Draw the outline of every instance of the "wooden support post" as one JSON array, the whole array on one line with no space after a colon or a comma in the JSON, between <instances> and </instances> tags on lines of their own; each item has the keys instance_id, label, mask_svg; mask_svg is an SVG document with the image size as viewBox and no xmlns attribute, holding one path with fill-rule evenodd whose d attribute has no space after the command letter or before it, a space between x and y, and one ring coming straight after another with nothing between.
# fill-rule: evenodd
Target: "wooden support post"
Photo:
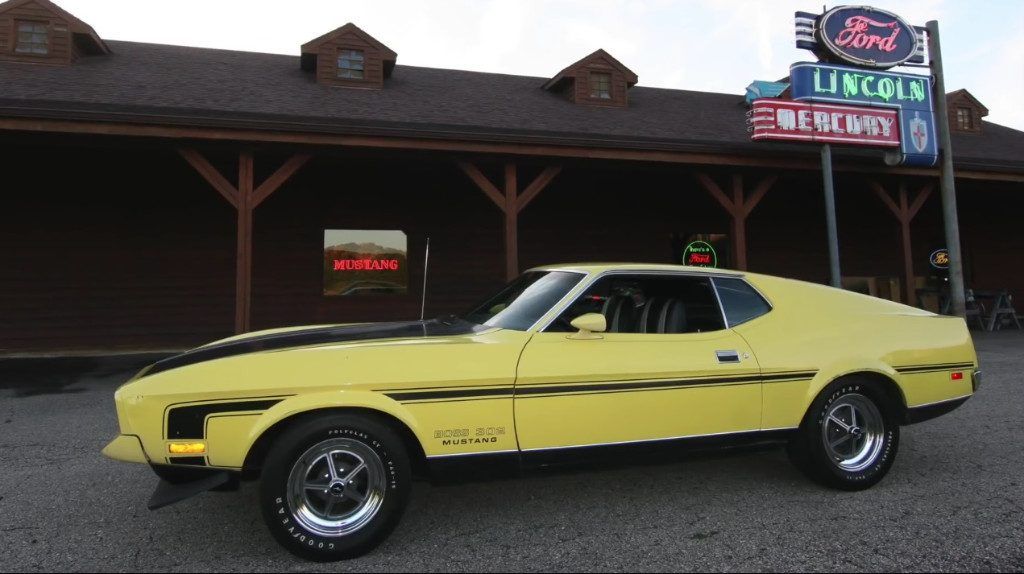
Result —
<instances>
[{"instance_id":1,"label":"wooden support post","mask_svg":"<svg viewBox=\"0 0 1024 574\"><path fill-rule=\"evenodd\" d=\"M561 171L561 166L551 166L546 168L520 193L519 191L517 165L510 161L504 164L504 192L500 191L474 164L467 162L459 162L459 167L474 183L482 191L504 212L504 238L507 280L514 279L519 273L518 248L518 215L540 192L548 186Z\"/></svg>"},{"instance_id":2,"label":"wooden support post","mask_svg":"<svg viewBox=\"0 0 1024 574\"><path fill-rule=\"evenodd\" d=\"M178 153L237 210L235 333L245 333L251 329L251 295L252 289L253 229L254 209L296 173L311 157L305 154L294 154L259 187L255 187L254 158L252 152L244 151L239 154L237 186L233 185L196 150L182 148Z\"/></svg>"},{"instance_id":3,"label":"wooden support post","mask_svg":"<svg viewBox=\"0 0 1024 574\"><path fill-rule=\"evenodd\" d=\"M252 239L254 175L254 160L251 152L242 152L239 156L237 222L236 283L236 316L235 327L236 333L244 333L250 331L251 309L252 252Z\"/></svg>"},{"instance_id":4,"label":"wooden support post","mask_svg":"<svg viewBox=\"0 0 1024 574\"><path fill-rule=\"evenodd\" d=\"M731 235L735 260L735 268L741 270L747 270L746 233L746 219L777 180L778 175L769 175L761 179L748 198L744 189L743 178L742 174L735 174L732 179L732 198L728 197L715 180L705 173L697 173L696 178L703 188L718 201L730 215L732 220L732 231Z\"/></svg>"},{"instance_id":5,"label":"wooden support post","mask_svg":"<svg viewBox=\"0 0 1024 574\"><path fill-rule=\"evenodd\" d=\"M935 187L931 182L920 189L912 201L910 201L907 185L901 181L898 191L898 205L884 187L876 181L869 181L869 185L875 193L890 210L900 223L902 249L904 262L904 269L903 278L905 286L906 301L910 305L916 305L917 301L913 267L911 223Z\"/></svg>"},{"instance_id":6,"label":"wooden support post","mask_svg":"<svg viewBox=\"0 0 1024 574\"><path fill-rule=\"evenodd\" d=\"M519 272L517 235L518 227L518 215L517 198L518 194L517 183L517 171L515 163L509 162L504 165L505 179L504 183L505 193L505 205L504 209L505 221L506 276L510 280L517 276Z\"/></svg>"}]
</instances>

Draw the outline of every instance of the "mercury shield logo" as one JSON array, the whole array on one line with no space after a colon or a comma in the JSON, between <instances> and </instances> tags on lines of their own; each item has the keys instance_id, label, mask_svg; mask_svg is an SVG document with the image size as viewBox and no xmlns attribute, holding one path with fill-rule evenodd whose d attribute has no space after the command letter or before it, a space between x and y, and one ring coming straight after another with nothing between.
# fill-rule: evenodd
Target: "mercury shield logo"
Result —
<instances>
[{"instance_id":1,"label":"mercury shield logo","mask_svg":"<svg viewBox=\"0 0 1024 574\"><path fill-rule=\"evenodd\" d=\"M919 112L915 112L915 117L909 122L912 143L915 149L920 153L924 153L928 146L929 138L927 126L926 122L920 118Z\"/></svg>"}]
</instances>

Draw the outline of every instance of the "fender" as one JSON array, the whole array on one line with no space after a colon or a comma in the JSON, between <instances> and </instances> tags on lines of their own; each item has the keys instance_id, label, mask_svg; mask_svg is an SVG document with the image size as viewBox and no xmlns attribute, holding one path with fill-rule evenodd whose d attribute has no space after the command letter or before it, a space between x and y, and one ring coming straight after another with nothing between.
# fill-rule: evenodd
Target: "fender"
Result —
<instances>
[{"instance_id":1,"label":"fender","mask_svg":"<svg viewBox=\"0 0 1024 574\"><path fill-rule=\"evenodd\" d=\"M809 387L803 401L804 411L808 409L817 396L830 384L836 380L846 376L864 373L871 373L882 376L891 381L898 390L903 407L907 406L906 397L901 387L901 378L899 374L893 367L878 359L864 356L858 357L846 357L828 364L823 365Z\"/></svg>"},{"instance_id":2,"label":"fender","mask_svg":"<svg viewBox=\"0 0 1024 574\"><path fill-rule=\"evenodd\" d=\"M244 448L239 450L237 467L241 467L242 463L257 441L270 427L287 418L309 412L334 408L361 408L377 411L396 418L410 429L422 447L426 448L424 431L414 415L402 404L380 393L363 390L334 390L293 396L277 404L262 414L250 430L244 443Z\"/></svg>"},{"instance_id":3,"label":"fender","mask_svg":"<svg viewBox=\"0 0 1024 574\"><path fill-rule=\"evenodd\" d=\"M906 407L906 397L901 385L901 378L895 369L880 359L862 356L851 358L841 357L825 362L818 366L818 372L810 381L800 382L788 382L763 385L763 409L762 428L768 430L798 428L813 402L826 387L834 381L842 377L859 373L871 373L885 378L893 383L899 390L899 396L902 403L901 407Z\"/></svg>"}]
</instances>

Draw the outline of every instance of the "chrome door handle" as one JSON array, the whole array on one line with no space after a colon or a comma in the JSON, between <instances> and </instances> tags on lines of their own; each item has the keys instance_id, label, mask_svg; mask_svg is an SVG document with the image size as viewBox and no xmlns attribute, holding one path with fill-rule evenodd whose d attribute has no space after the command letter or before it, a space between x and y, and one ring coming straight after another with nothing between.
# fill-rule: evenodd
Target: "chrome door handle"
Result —
<instances>
[{"instance_id":1,"label":"chrome door handle","mask_svg":"<svg viewBox=\"0 0 1024 574\"><path fill-rule=\"evenodd\" d=\"M716 350L715 353L719 363L736 363L740 362L740 358L739 353L735 350Z\"/></svg>"}]
</instances>

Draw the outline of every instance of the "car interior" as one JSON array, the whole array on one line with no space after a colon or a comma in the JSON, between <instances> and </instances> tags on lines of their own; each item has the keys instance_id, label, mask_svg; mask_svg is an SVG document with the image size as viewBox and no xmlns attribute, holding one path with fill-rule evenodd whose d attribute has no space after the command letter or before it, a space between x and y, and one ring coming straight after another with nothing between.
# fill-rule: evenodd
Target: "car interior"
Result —
<instances>
[{"instance_id":1,"label":"car interior","mask_svg":"<svg viewBox=\"0 0 1024 574\"><path fill-rule=\"evenodd\" d=\"M652 276L613 275L600 279L566 309L545 331L552 332L575 332L570 322L585 313L599 313L605 316L609 333L667 334L690 333L720 330L724 328L722 315L709 278L680 276L676 277Z\"/></svg>"}]
</instances>

